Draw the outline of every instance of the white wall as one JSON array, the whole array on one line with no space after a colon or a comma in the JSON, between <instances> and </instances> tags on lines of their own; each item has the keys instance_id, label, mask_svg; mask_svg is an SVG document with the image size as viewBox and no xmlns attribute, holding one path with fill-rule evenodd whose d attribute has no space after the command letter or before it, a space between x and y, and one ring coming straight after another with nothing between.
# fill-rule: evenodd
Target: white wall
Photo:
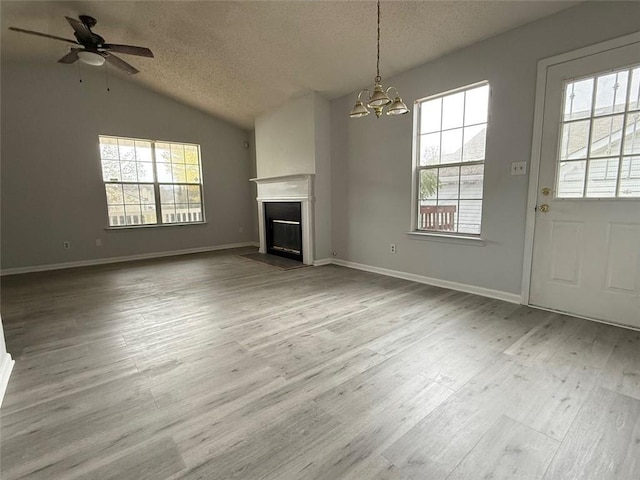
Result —
<instances>
[{"instance_id":1,"label":"white wall","mask_svg":"<svg viewBox=\"0 0 640 480\"><path fill-rule=\"evenodd\" d=\"M1 214L2 230L1 263L3 269L44 265L232 244L256 240L254 224L255 211L248 179L252 176L251 155L244 143L251 140L249 132L141 87L128 80L113 76L109 80L111 91L106 92L104 70L83 67L83 84L79 83L77 66L60 65L52 61L51 65L42 66L2 64L2 122L1 129L2 207ZM119 230L107 230L106 201L102 182L98 146L99 134L193 143L201 144L205 207L207 224ZM62 249L65 240L71 241L71 250ZM95 240L101 238L103 247L96 247Z\"/></svg>"},{"instance_id":2,"label":"white wall","mask_svg":"<svg viewBox=\"0 0 640 480\"><path fill-rule=\"evenodd\" d=\"M7 351L5 343L1 316L0 319L0 404L1 406L9 379L11 371L15 362Z\"/></svg>"},{"instance_id":3,"label":"white wall","mask_svg":"<svg viewBox=\"0 0 640 480\"><path fill-rule=\"evenodd\" d=\"M315 173L315 130L314 103L315 97L312 93L293 99L278 108L273 109L257 117L255 123L257 170L257 178L263 178L299 174Z\"/></svg>"},{"instance_id":4,"label":"white wall","mask_svg":"<svg viewBox=\"0 0 640 480\"><path fill-rule=\"evenodd\" d=\"M482 236L486 240L483 246L420 239L407 235L410 227L412 144L412 116L351 119L348 115L357 94L353 93L332 102L332 193L333 248L340 259L368 265L516 294L520 292L522 269L528 176L510 176L510 162L530 160L537 60L640 30L640 2L586 2L575 7L456 52L393 78L383 78L385 85L396 85L408 106L418 99L483 80L489 80L492 91L486 153ZM397 243L397 254L389 254L389 243ZM386 63L382 57L382 74Z\"/></svg>"}]
</instances>

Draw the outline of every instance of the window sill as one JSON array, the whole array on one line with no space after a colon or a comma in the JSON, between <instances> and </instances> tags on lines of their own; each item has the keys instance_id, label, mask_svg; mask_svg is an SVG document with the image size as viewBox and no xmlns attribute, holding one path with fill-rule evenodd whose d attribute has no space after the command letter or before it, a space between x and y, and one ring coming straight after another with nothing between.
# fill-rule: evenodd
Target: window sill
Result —
<instances>
[{"instance_id":1,"label":"window sill","mask_svg":"<svg viewBox=\"0 0 640 480\"><path fill-rule=\"evenodd\" d=\"M485 240L480 237L461 235L424 232L420 231L412 231L410 232L406 232L409 237L413 237L415 239L430 241L435 241L439 242L461 244L479 246L485 246Z\"/></svg>"},{"instance_id":2,"label":"window sill","mask_svg":"<svg viewBox=\"0 0 640 480\"><path fill-rule=\"evenodd\" d=\"M124 226L115 226L105 227L105 230L110 231L126 230L143 229L155 228L172 227L197 226L201 225L205 225L208 223L205 221L203 222L180 223L160 224L134 225Z\"/></svg>"}]
</instances>

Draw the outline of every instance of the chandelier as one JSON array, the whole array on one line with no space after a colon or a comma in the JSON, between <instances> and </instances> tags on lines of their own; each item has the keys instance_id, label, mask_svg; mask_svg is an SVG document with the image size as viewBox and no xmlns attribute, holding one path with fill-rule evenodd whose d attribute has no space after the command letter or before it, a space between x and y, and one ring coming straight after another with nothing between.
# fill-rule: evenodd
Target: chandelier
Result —
<instances>
[{"instance_id":1,"label":"chandelier","mask_svg":"<svg viewBox=\"0 0 640 480\"><path fill-rule=\"evenodd\" d=\"M354 106L349 117L356 118L365 116L370 113L368 107L373 110L377 118L380 117L385 107L387 106L386 115L402 115L408 113L409 110L400 97L398 91L395 87L391 86L386 89L383 87L379 69L380 59L380 0L378 0L377 5L377 74L374 80L373 94L367 88L360 91ZM369 96L366 106L361 99L362 94L366 92ZM392 101L388 94L390 90L395 90L395 97Z\"/></svg>"}]
</instances>

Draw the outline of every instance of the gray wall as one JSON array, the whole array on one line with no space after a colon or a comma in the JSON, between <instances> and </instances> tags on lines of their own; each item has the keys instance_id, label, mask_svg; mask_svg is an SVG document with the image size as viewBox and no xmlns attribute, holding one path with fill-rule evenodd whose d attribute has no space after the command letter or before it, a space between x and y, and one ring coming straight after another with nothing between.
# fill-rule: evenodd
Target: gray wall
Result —
<instances>
[{"instance_id":1,"label":"gray wall","mask_svg":"<svg viewBox=\"0 0 640 480\"><path fill-rule=\"evenodd\" d=\"M109 79L111 92L106 92L104 70L83 67L84 82L79 84L77 67L57 64L52 60L52 65L42 66L2 64L1 100L2 104L1 181L1 264L3 269L215 246L256 240L254 224L255 209L251 193L251 157L243 142L251 140L249 132L138 86L133 82L113 76ZM98 134L178 141L201 144L207 225L174 226L107 231L106 201L102 182L98 146ZM71 249L63 250L64 240L71 241ZM95 240L102 239L103 247L96 247Z\"/></svg>"},{"instance_id":2,"label":"gray wall","mask_svg":"<svg viewBox=\"0 0 640 480\"><path fill-rule=\"evenodd\" d=\"M333 247L339 259L518 294L521 283L528 176L510 176L510 162L530 160L534 111L536 72L538 60L640 30L640 2L588 2L479 43L392 78L383 78L385 85L396 85L408 105L421 98L488 79L492 91L486 153L483 218L483 246L419 239L406 235L410 227L412 144L412 116L376 119L373 115L359 119L350 119L348 115L358 92L332 102L332 193ZM389 243L397 243L397 254L389 254ZM383 75L385 62L384 56L380 61Z\"/></svg>"}]
</instances>

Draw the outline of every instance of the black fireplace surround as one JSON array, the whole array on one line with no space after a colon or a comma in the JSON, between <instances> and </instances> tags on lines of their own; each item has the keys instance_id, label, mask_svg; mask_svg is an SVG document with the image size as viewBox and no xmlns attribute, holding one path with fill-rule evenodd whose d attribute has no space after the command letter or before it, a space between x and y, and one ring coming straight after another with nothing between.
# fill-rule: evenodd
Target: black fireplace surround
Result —
<instances>
[{"instance_id":1,"label":"black fireplace surround","mask_svg":"<svg viewBox=\"0 0 640 480\"><path fill-rule=\"evenodd\" d=\"M301 261L303 260L301 213L301 202L266 202L264 205L266 244L267 248L267 253Z\"/></svg>"}]
</instances>

